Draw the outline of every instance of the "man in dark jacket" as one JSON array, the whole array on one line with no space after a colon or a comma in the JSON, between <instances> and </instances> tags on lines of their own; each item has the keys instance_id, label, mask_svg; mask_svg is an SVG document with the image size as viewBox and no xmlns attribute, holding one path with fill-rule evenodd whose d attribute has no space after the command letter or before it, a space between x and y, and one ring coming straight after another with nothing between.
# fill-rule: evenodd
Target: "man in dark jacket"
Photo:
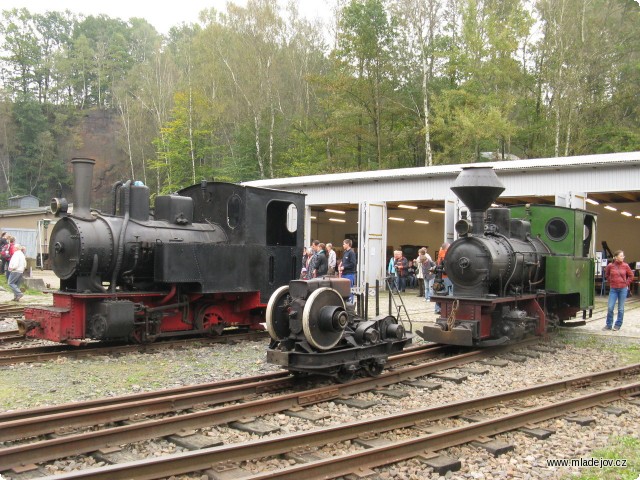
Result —
<instances>
[{"instance_id":1,"label":"man in dark jacket","mask_svg":"<svg viewBox=\"0 0 640 480\"><path fill-rule=\"evenodd\" d=\"M328 260L326 252L326 245L323 243L319 243L316 257L315 268L316 268L315 272L314 277L320 277L328 274Z\"/></svg>"},{"instance_id":2,"label":"man in dark jacket","mask_svg":"<svg viewBox=\"0 0 640 480\"><path fill-rule=\"evenodd\" d=\"M314 278L314 273L317 268L317 259L318 247L320 243L318 240L313 240L310 251L311 257L308 263L307 270L307 274L309 279Z\"/></svg>"},{"instance_id":3,"label":"man in dark jacket","mask_svg":"<svg viewBox=\"0 0 640 480\"><path fill-rule=\"evenodd\" d=\"M394 265L396 273L396 287L399 292L405 292L406 286L407 269L408 265L407 259L403 255L401 250L399 250L394 252L395 258L395 263Z\"/></svg>"},{"instance_id":4,"label":"man in dark jacket","mask_svg":"<svg viewBox=\"0 0 640 480\"><path fill-rule=\"evenodd\" d=\"M357 258L356 254L352 248L352 239L345 239L343 242L343 248L344 252L339 269L342 277L350 279L352 289L356 282ZM351 295L348 301L353 302L353 295Z\"/></svg>"}]
</instances>

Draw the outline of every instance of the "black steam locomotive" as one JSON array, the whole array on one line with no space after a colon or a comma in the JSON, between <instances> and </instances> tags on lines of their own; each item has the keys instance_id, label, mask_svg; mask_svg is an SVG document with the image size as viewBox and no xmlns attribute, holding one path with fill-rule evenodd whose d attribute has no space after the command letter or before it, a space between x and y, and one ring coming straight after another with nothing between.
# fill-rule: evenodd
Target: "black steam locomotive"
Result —
<instances>
[{"instance_id":1,"label":"black steam locomotive","mask_svg":"<svg viewBox=\"0 0 640 480\"><path fill-rule=\"evenodd\" d=\"M381 316L368 320L356 315L353 304L346 301L351 295L349 279L327 277L306 281L298 280L280 288L271 296L266 313L267 328L272 340L267 353L267 361L280 365L295 373L316 374L330 376L342 382L350 380L359 375L375 376L381 373L389 355L400 351L411 342L411 334L392 316Z\"/></svg>"},{"instance_id":2,"label":"black steam locomotive","mask_svg":"<svg viewBox=\"0 0 640 480\"><path fill-rule=\"evenodd\" d=\"M431 300L441 304L441 315L434 324L426 326L418 334L427 340L445 344L489 346L517 341L528 335L543 335L549 330L574 318L578 312L591 313L594 304L595 262L595 214L582 210L549 205L520 205L507 208L491 208L492 204L505 189L492 169L487 167L470 167L463 169L451 189L469 209L470 215L464 214L455 226L459 238L451 244L446 253L443 270L439 276L447 275L453 286L452 293L444 289L445 283L436 281L436 286L441 286Z\"/></svg>"},{"instance_id":3,"label":"black steam locomotive","mask_svg":"<svg viewBox=\"0 0 640 480\"><path fill-rule=\"evenodd\" d=\"M217 182L204 182L183 189L175 195L156 196L154 212L151 216L149 188L136 182L116 183L113 189L113 211L109 214L92 211L89 205L94 159L74 159L75 197L72 214L67 212L68 205L66 199L53 199L51 208L59 218L51 234L49 255L54 273L60 278L60 290L54 293L52 307L27 307L19 327L29 337L77 345L87 338L106 340L132 339L138 342L150 342L159 337L183 334L218 334L228 327L261 330L267 301L274 291L297 276L301 266L304 196L300 194Z\"/></svg>"}]
</instances>

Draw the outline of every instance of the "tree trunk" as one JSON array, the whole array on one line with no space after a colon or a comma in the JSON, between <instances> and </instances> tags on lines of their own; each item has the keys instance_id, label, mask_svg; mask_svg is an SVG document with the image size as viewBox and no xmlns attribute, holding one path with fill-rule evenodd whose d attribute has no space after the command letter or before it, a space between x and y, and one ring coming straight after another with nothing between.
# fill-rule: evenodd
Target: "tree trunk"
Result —
<instances>
[{"instance_id":1,"label":"tree trunk","mask_svg":"<svg viewBox=\"0 0 640 480\"><path fill-rule=\"evenodd\" d=\"M117 102L120 113L122 124L125 132L126 140L127 155L129 159L130 166L131 172L131 179L135 180L134 163L131 142L130 119L129 114L127 94L125 92L124 98Z\"/></svg>"},{"instance_id":2,"label":"tree trunk","mask_svg":"<svg viewBox=\"0 0 640 480\"><path fill-rule=\"evenodd\" d=\"M567 128L566 139L564 156L566 157L569 156L570 147L571 139L571 128L572 110L573 109L569 108L567 123Z\"/></svg>"},{"instance_id":3,"label":"tree trunk","mask_svg":"<svg viewBox=\"0 0 640 480\"><path fill-rule=\"evenodd\" d=\"M272 104L270 110L270 116L269 143L269 170L270 178L274 178L273 161L274 139L275 112Z\"/></svg>"},{"instance_id":4,"label":"tree trunk","mask_svg":"<svg viewBox=\"0 0 640 480\"><path fill-rule=\"evenodd\" d=\"M258 163L260 174L260 178L263 179L265 178L264 164L263 160L261 156L260 145L259 131L260 123L260 117L258 113L254 113L254 123L255 137L256 155L256 159Z\"/></svg>"},{"instance_id":5,"label":"tree trunk","mask_svg":"<svg viewBox=\"0 0 640 480\"><path fill-rule=\"evenodd\" d=\"M423 48L422 61L422 84L423 104L424 126L425 131L424 135L425 147L425 166L433 166L433 157L430 142L429 104L428 101L428 75L426 55Z\"/></svg>"},{"instance_id":6,"label":"tree trunk","mask_svg":"<svg viewBox=\"0 0 640 480\"><path fill-rule=\"evenodd\" d=\"M560 131L560 103L559 98L556 98L555 115L556 118L555 133L554 157L559 157L559 153Z\"/></svg>"}]
</instances>

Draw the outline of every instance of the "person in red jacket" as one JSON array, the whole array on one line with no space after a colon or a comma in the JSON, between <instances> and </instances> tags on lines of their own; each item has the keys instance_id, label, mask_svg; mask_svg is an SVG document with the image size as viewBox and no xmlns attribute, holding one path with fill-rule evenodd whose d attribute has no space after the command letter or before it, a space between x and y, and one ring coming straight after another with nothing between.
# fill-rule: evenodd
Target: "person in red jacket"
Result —
<instances>
[{"instance_id":1,"label":"person in red jacket","mask_svg":"<svg viewBox=\"0 0 640 480\"><path fill-rule=\"evenodd\" d=\"M6 257L4 254L4 250L2 256L3 262L6 261L5 268L5 274L8 282L10 274L8 267L11 258L15 252L16 248L15 247L15 237L8 235L6 238L8 242L8 247L6 253Z\"/></svg>"},{"instance_id":2,"label":"person in red jacket","mask_svg":"<svg viewBox=\"0 0 640 480\"><path fill-rule=\"evenodd\" d=\"M629 287L634 277L633 272L627 263L624 262L624 252L619 250L614 253L614 261L607 265L605 271L605 277L610 287L606 324L603 330L611 330L618 331L622 327L624 312L624 304L627 297ZM618 310L615 325L613 323L613 319L614 309L616 301L618 302Z\"/></svg>"}]
</instances>

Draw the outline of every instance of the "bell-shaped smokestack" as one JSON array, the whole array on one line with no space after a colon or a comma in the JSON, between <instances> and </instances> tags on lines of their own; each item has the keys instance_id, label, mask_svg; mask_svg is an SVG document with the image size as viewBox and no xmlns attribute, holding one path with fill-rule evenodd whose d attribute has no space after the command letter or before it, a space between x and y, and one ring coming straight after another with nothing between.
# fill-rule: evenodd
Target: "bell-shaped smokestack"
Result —
<instances>
[{"instance_id":1,"label":"bell-shaped smokestack","mask_svg":"<svg viewBox=\"0 0 640 480\"><path fill-rule=\"evenodd\" d=\"M458 176L451 189L458 197L470 210L474 234L482 234L484 227L484 213L505 189L492 168L490 167L465 167Z\"/></svg>"},{"instance_id":2,"label":"bell-shaped smokestack","mask_svg":"<svg viewBox=\"0 0 640 480\"><path fill-rule=\"evenodd\" d=\"M73 216L86 219L92 219L90 210L91 200L92 177L95 160L87 158L73 158L71 161L73 167L74 183L74 193Z\"/></svg>"}]
</instances>

